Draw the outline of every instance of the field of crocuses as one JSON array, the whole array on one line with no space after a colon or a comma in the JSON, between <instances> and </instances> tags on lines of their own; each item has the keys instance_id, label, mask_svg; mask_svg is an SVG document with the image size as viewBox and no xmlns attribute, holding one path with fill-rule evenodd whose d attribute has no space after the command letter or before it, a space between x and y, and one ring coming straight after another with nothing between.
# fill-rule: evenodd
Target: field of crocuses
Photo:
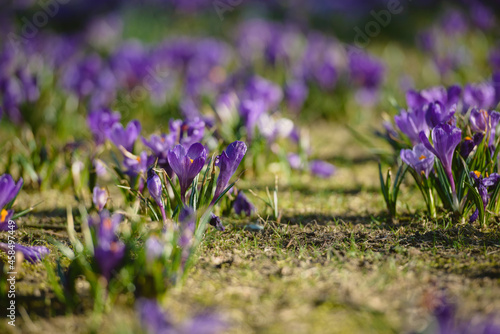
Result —
<instances>
[{"instance_id":1,"label":"field of crocuses","mask_svg":"<svg viewBox=\"0 0 500 334\"><path fill-rule=\"evenodd\" d=\"M500 334L500 87L500 3L496 1L324 0L301 1L183 0L28 0L1 2L0 13L0 333L142 333L146 334L273 333L357 333Z\"/></svg>"}]
</instances>

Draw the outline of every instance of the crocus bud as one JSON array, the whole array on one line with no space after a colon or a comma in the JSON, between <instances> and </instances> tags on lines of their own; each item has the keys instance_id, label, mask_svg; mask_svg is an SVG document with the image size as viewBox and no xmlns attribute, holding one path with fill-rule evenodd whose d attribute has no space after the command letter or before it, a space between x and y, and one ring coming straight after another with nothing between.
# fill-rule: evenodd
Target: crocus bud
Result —
<instances>
[{"instance_id":1,"label":"crocus bud","mask_svg":"<svg viewBox=\"0 0 500 334\"><path fill-rule=\"evenodd\" d=\"M148 191L158 205L158 206L163 207L162 196L162 185L161 181L159 177L153 169L153 167L150 167L148 171L147 182Z\"/></svg>"},{"instance_id":2,"label":"crocus bud","mask_svg":"<svg viewBox=\"0 0 500 334\"><path fill-rule=\"evenodd\" d=\"M211 212L211 217L209 223L213 226L218 230L220 231L224 231L225 229L219 217L212 213Z\"/></svg>"},{"instance_id":3,"label":"crocus bud","mask_svg":"<svg viewBox=\"0 0 500 334\"><path fill-rule=\"evenodd\" d=\"M93 188L93 202L96 208L100 211L104 208L107 202L108 198L107 190L105 188L101 188L97 186Z\"/></svg>"}]
</instances>

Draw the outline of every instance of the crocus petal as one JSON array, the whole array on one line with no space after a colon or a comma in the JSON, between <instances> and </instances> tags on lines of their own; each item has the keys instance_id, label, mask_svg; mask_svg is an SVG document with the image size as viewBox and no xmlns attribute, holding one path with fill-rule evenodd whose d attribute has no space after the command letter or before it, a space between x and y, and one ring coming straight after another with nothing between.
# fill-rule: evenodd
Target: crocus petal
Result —
<instances>
[{"instance_id":1,"label":"crocus petal","mask_svg":"<svg viewBox=\"0 0 500 334\"><path fill-rule=\"evenodd\" d=\"M217 179L217 184L215 193L212 202L213 204L227 186L231 178L240 164L247 151L247 147L245 143L240 141L235 141L229 145L225 151L217 158L216 163L220 170L219 175Z\"/></svg>"},{"instance_id":2,"label":"crocus petal","mask_svg":"<svg viewBox=\"0 0 500 334\"><path fill-rule=\"evenodd\" d=\"M21 188L23 184L23 180L21 177L16 184L11 175L7 174L3 174L0 178L0 208L3 208L16 197Z\"/></svg>"}]
</instances>

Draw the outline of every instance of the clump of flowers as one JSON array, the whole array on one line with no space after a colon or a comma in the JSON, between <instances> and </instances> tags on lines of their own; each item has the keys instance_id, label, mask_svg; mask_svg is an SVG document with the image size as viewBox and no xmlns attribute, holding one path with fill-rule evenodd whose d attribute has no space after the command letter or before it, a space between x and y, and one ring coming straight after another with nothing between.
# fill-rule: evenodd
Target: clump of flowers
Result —
<instances>
[{"instance_id":1,"label":"clump of flowers","mask_svg":"<svg viewBox=\"0 0 500 334\"><path fill-rule=\"evenodd\" d=\"M499 187L498 168L499 138L497 134L497 128L500 118L500 113L490 109L485 109L493 104L470 98L472 86L466 86L462 95L460 87L452 86L447 89L443 87L433 87L419 92L411 90L407 92L408 110L402 110L394 119L398 131L389 124L386 128L385 138L395 149L400 151L401 160L408 165L417 185L420 189L427 205L428 212L432 217L436 217L436 208L439 199L444 209L452 213L457 217L469 217L470 221L478 220L485 225L490 215L499 213L498 191Z\"/></svg>"}]
</instances>

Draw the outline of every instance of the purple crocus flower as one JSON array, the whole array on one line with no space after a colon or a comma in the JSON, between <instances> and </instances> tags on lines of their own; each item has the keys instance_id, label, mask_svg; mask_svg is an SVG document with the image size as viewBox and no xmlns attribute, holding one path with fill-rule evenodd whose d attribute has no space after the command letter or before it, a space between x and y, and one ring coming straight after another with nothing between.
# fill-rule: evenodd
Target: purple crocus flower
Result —
<instances>
[{"instance_id":1,"label":"purple crocus flower","mask_svg":"<svg viewBox=\"0 0 500 334\"><path fill-rule=\"evenodd\" d=\"M448 108L455 104L459 102L462 90L460 86L456 85L452 85L447 89L441 86L437 86L422 90L423 91L418 92L414 90L408 90L406 94L407 105L411 109L416 109L424 106L434 102L441 102L444 106Z\"/></svg>"},{"instance_id":2,"label":"purple crocus flower","mask_svg":"<svg viewBox=\"0 0 500 334\"><path fill-rule=\"evenodd\" d=\"M151 236L146 240L145 245L145 249L146 259L147 263L151 263L158 259L163 255L164 251L164 244L155 236Z\"/></svg>"},{"instance_id":3,"label":"purple crocus flower","mask_svg":"<svg viewBox=\"0 0 500 334\"><path fill-rule=\"evenodd\" d=\"M297 170L301 170L304 168L304 164L300 155L295 153L290 153L287 155L287 159L289 163L291 168Z\"/></svg>"},{"instance_id":4,"label":"purple crocus flower","mask_svg":"<svg viewBox=\"0 0 500 334\"><path fill-rule=\"evenodd\" d=\"M14 211L14 210L9 209L11 210L2 209L0 212L0 231L8 231L12 229L14 229L14 230L18 228L16 223L9 225L9 221L13 215Z\"/></svg>"},{"instance_id":5,"label":"purple crocus flower","mask_svg":"<svg viewBox=\"0 0 500 334\"><path fill-rule=\"evenodd\" d=\"M163 186L160 178L155 171L153 167L148 168L147 183L147 187L150 194L160 208L162 214L163 222L166 223L166 216L164 206L162 199L163 191Z\"/></svg>"},{"instance_id":6,"label":"purple crocus flower","mask_svg":"<svg viewBox=\"0 0 500 334\"><path fill-rule=\"evenodd\" d=\"M125 245L118 238L116 232L121 220L121 215L113 215L111 218L107 210L100 211L99 218L90 218L89 225L94 231L96 236L94 248L94 257L102 275L108 280L111 278L112 271L120 264L125 254Z\"/></svg>"},{"instance_id":7,"label":"purple crocus flower","mask_svg":"<svg viewBox=\"0 0 500 334\"><path fill-rule=\"evenodd\" d=\"M97 175L97 176L104 177L106 174L107 176L107 171L106 166L102 160L98 159L94 159L93 162L93 166Z\"/></svg>"},{"instance_id":8,"label":"purple crocus flower","mask_svg":"<svg viewBox=\"0 0 500 334\"><path fill-rule=\"evenodd\" d=\"M365 53L361 52L351 52L349 56L349 67L351 78L355 85L370 90L374 90L378 88L382 82L384 74L384 66L380 61L373 57Z\"/></svg>"},{"instance_id":9,"label":"purple crocus flower","mask_svg":"<svg viewBox=\"0 0 500 334\"><path fill-rule=\"evenodd\" d=\"M247 151L247 147L245 143L240 141L236 141L230 144L229 144L225 151L221 152L223 153L217 157L215 161L215 165L219 167L220 171L217 180L215 193L213 198L211 204L214 204L217 199L222 193L227 186L231 178L235 172L241 162Z\"/></svg>"},{"instance_id":10,"label":"purple crocus flower","mask_svg":"<svg viewBox=\"0 0 500 334\"><path fill-rule=\"evenodd\" d=\"M245 99L241 101L239 108L239 112L244 122L247 134L247 139L250 140L254 137L255 127L260 116L267 111L265 102L260 99L253 100L249 99Z\"/></svg>"},{"instance_id":11,"label":"purple crocus flower","mask_svg":"<svg viewBox=\"0 0 500 334\"><path fill-rule=\"evenodd\" d=\"M456 146L461 142L461 130L455 126L453 126L446 124L441 124L432 129L431 135L434 146L432 146L424 131L420 132L420 138L425 147L433 153L441 162L448 176L453 193L455 193L455 185L452 172L452 164L453 156Z\"/></svg>"},{"instance_id":12,"label":"purple crocus flower","mask_svg":"<svg viewBox=\"0 0 500 334\"><path fill-rule=\"evenodd\" d=\"M108 199L108 193L106 189L95 186L93 190L93 197L92 199L95 206L98 210L98 211L102 211L106 204Z\"/></svg>"},{"instance_id":13,"label":"purple crocus flower","mask_svg":"<svg viewBox=\"0 0 500 334\"><path fill-rule=\"evenodd\" d=\"M199 143L193 143L187 151L182 145L176 145L173 150L171 150L167 153L168 161L172 169L178 177L181 189L181 197L183 202L185 202L185 195L187 190L195 178L204 166L207 153L205 147Z\"/></svg>"},{"instance_id":14,"label":"purple crocus flower","mask_svg":"<svg viewBox=\"0 0 500 334\"><path fill-rule=\"evenodd\" d=\"M474 171L469 174L473 181L474 181L474 185L478 191L481 197L483 204L485 210L490 198L490 194L488 192L488 188L496 185L500 180L500 175L496 173L492 173L492 174L485 178L484 179L479 171ZM477 208L470 218L470 222L474 221L478 218L479 212Z\"/></svg>"},{"instance_id":15,"label":"purple crocus flower","mask_svg":"<svg viewBox=\"0 0 500 334\"><path fill-rule=\"evenodd\" d=\"M129 152L133 151L134 144L141 131L141 125L138 120L130 121L125 129L122 124L118 123L113 124L109 133L109 139L118 147L122 146Z\"/></svg>"},{"instance_id":16,"label":"purple crocus flower","mask_svg":"<svg viewBox=\"0 0 500 334\"><path fill-rule=\"evenodd\" d=\"M103 108L105 109L100 109L90 112L87 117L87 122L90 129L93 135L95 141L97 145L102 145L109 136L110 131L114 124L120 122L121 115L117 112L113 112L109 109Z\"/></svg>"},{"instance_id":17,"label":"purple crocus flower","mask_svg":"<svg viewBox=\"0 0 500 334\"><path fill-rule=\"evenodd\" d=\"M486 318L462 319L457 316L457 307L455 304L451 303L443 296L437 298L438 303L433 312L439 328L438 333L441 334L495 334L500 333L500 323L498 323L498 318L493 315Z\"/></svg>"},{"instance_id":18,"label":"purple crocus flower","mask_svg":"<svg viewBox=\"0 0 500 334\"><path fill-rule=\"evenodd\" d=\"M259 99L264 101L267 109L270 110L276 108L281 101L283 97L283 93L282 88L270 81L258 76L254 76L248 81L243 94L246 98L253 100Z\"/></svg>"},{"instance_id":19,"label":"purple crocus flower","mask_svg":"<svg viewBox=\"0 0 500 334\"><path fill-rule=\"evenodd\" d=\"M442 102L436 101L437 102L430 103L427 107L425 114L427 124L428 124L429 128L432 128L440 124L449 122L453 117L455 113L456 109L456 104L449 108L445 107L445 106Z\"/></svg>"},{"instance_id":20,"label":"purple crocus flower","mask_svg":"<svg viewBox=\"0 0 500 334\"><path fill-rule=\"evenodd\" d=\"M175 136L177 142L182 145L187 149L193 144L202 140L204 135L205 122L197 117L189 121L175 120L170 120L169 126L171 134Z\"/></svg>"},{"instance_id":21,"label":"purple crocus flower","mask_svg":"<svg viewBox=\"0 0 500 334\"><path fill-rule=\"evenodd\" d=\"M225 229L225 228L222 223L220 217L215 215L214 213L209 214L211 215L209 222L209 224L213 226L219 231L224 231Z\"/></svg>"},{"instance_id":22,"label":"purple crocus flower","mask_svg":"<svg viewBox=\"0 0 500 334\"><path fill-rule=\"evenodd\" d=\"M243 213L247 216L251 216L251 214L255 211L255 207L244 194L242 191L239 191L237 196L233 204L233 208L236 214L239 215Z\"/></svg>"},{"instance_id":23,"label":"purple crocus flower","mask_svg":"<svg viewBox=\"0 0 500 334\"><path fill-rule=\"evenodd\" d=\"M192 208L187 206L184 206L179 214L179 224L180 230L179 236L177 242L179 246L182 250L181 255L181 264L183 269L191 253L191 249L193 245L196 226L196 214Z\"/></svg>"},{"instance_id":24,"label":"purple crocus flower","mask_svg":"<svg viewBox=\"0 0 500 334\"><path fill-rule=\"evenodd\" d=\"M0 208L3 208L9 203L16 198L23 184L23 180L24 179L20 178L17 183L15 182L10 174L3 174L0 178Z\"/></svg>"},{"instance_id":25,"label":"purple crocus flower","mask_svg":"<svg viewBox=\"0 0 500 334\"><path fill-rule=\"evenodd\" d=\"M473 137L473 138L466 136L460 147L460 155L465 159L467 159L469 155L474 149L475 147L481 143L484 137L484 133L475 133Z\"/></svg>"},{"instance_id":26,"label":"purple crocus flower","mask_svg":"<svg viewBox=\"0 0 500 334\"><path fill-rule=\"evenodd\" d=\"M413 145L415 145L420 142L419 133L421 132L428 133L429 129L428 125L425 118L425 112L423 108L418 108L414 110L409 112L402 110L400 114L394 117L395 122L399 129L409 138Z\"/></svg>"},{"instance_id":27,"label":"purple crocus flower","mask_svg":"<svg viewBox=\"0 0 500 334\"><path fill-rule=\"evenodd\" d=\"M331 164L321 160L313 160L309 163L309 167L312 174L318 177L324 178L328 178L332 176L335 172L336 171L335 167Z\"/></svg>"},{"instance_id":28,"label":"purple crocus flower","mask_svg":"<svg viewBox=\"0 0 500 334\"><path fill-rule=\"evenodd\" d=\"M103 62L100 56L94 54L82 59L80 59L69 64L69 66L66 66L62 76L62 83L64 88L77 94L80 99L90 95L96 88L99 74L103 69Z\"/></svg>"},{"instance_id":29,"label":"purple crocus flower","mask_svg":"<svg viewBox=\"0 0 500 334\"><path fill-rule=\"evenodd\" d=\"M136 311L138 314L140 322L147 334L189 334L193 333L202 334L214 334L223 332L227 326L225 322L215 315L210 313L203 313L195 316L179 324L174 324L167 313L163 310L157 300L153 299L139 298L136 302Z\"/></svg>"},{"instance_id":30,"label":"purple crocus flower","mask_svg":"<svg viewBox=\"0 0 500 334\"><path fill-rule=\"evenodd\" d=\"M127 174L131 177L135 177L137 175L141 173L146 173L148 166L154 163L156 157L152 156L148 156L147 151L143 151L138 155L134 155L128 152L129 151L124 151L124 157L123 164L126 169Z\"/></svg>"},{"instance_id":31,"label":"purple crocus flower","mask_svg":"<svg viewBox=\"0 0 500 334\"><path fill-rule=\"evenodd\" d=\"M167 152L174 147L176 139L176 134L163 134L159 136L157 135L151 135L149 142L143 136L142 139L143 143L152 150L154 155L158 158L158 166L164 169L171 178L172 174L172 169L168 163Z\"/></svg>"},{"instance_id":32,"label":"purple crocus flower","mask_svg":"<svg viewBox=\"0 0 500 334\"><path fill-rule=\"evenodd\" d=\"M424 175L427 179L434 165L434 155L421 143L414 146L413 150L407 149L401 149L400 156L403 162L404 162L416 171L418 175Z\"/></svg>"},{"instance_id":33,"label":"purple crocus flower","mask_svg":"<svg viewBox=\"0 0 500 334\"><path fill-rule=\"evenodd\" d=\"M136 312L138 313L141 324L145 330L147 334L159 334L176 333L173 325L166 313L162 310L160 306L156 300L150 299L141 298L136 301Z\"/></svg>"},{"instance_id":34,"label":"purple crocus flower","mask_svg":"<svg viewBox=\"0 0 500 334\"><path fill-rule=\"evenodd\" d=\"M47 247L43 246L25 246L18 244L14 244L14 250L16 253L19 252L22 254L25 260L33 264L41 261L44 257L50 253L50 251ZM9 245L6 243L0 243L0 250L7 252L9 251Z\"/></svg>"},{"instance_id":35,"label":"purple crocus flower","mask_svg":"<svg viewBox=\"0 0 500 334\"><path fill-rule=\"evenodd\" d=\"M465 32L467 28L467 24L466 19L463 13L457 10L448 10L442 18L442 26L445 32L450 35L459 34Z\"/></svg>"},{"instance_id":36,"label":"purple crocus flower","mask_svg":"<svg viewBox=\"0 0 500 334\"><path fill-rule=\"evenodd\" d=\"M482 133L486 135L489 133L490 137L488 142L493 146L496 132L496 128L500 120L500 113L495 111L479 110L476 108L472 108L470 115L470 126L472 131L478 133Z\"/></svg>"},{"instance_id":37,"label":"purple crocus flower","mask_svg":"<svg viewBox=\"0 0 500 334\"><path fill-rule=\"evenodd\" d=\"M285 98L291 110L295 112L299 112L308 96L308 90L307 86L304 82L300 80L296 80L291 82L286 85L285 90Z\"/></svg>"},{"instance_id":38,"label":"purple crocus flower","mask_svg":"<svg viewBox=\"0 0 500 334\"><path fill-rule=\"evenodd\" d=\"M495 101L495 89L491 83L485 83L473 84L467 84L464 89L464 94L463 99L466 110L470 107L485 108L489 108L493 106Z\"/></svg>"},{"instance_id":39,"label":"purple crocus flower","mask_svg":"<svg viewBox=\"0 0 500 334\"><path fill-rule=\"evenodd\" d=\"M473 23L478 27L483 30L488 30L494 27L496 21L494 12L490 8L485 6L481 3L477 1L471 3L470 9L470 13Z\"/></svg>"}]
</instances>

